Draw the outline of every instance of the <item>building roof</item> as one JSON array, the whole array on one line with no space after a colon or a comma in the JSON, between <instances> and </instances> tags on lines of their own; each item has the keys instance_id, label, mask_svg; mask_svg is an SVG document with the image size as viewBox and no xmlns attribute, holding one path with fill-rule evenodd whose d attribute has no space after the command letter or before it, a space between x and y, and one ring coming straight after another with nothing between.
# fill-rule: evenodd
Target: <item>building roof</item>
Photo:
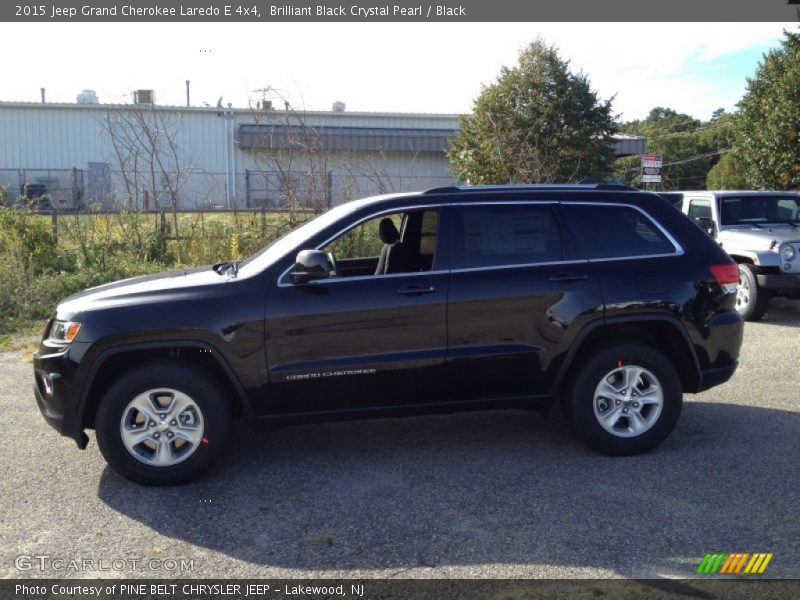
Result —
<instances>
[{"instance_id":1,"label":"building roof","mask_svg":"<svg viewBox=\"0 0 800 600\"><path fill-rule=\"evenodd\" d=\"M333 126L311 126L297 127L289 125L271 124L248 125L244 124L239 127L237 142L242 149L265 149L270 150L294 148L298 150L318 149L338 151L413 152L441 152L449 148L450 141L456 134L456 129L439 129Z\"/></svg>"},{"instance_id":2,"label":"building roof","mask_svg":"<svg viewBox=\"0 0 800 600\"><path fill-rule=\"evenodd\" d=\"M176 112L232 112L238 115L264 114L285 115L287 111L280 108L265 109L246 107L166 105L165 104L139 105L131 103L89 103L85 104L62 102L40 102L0 100L0 107L35 108L45 109L50 108L82 110L100 109L107 110L122 110L145 106L157 110ZM311 110L295 109L289 112L299 115L312 117L316 116L373 117L438 119L447 120L458 120L461 115L453 113L364 111L344 110L340 111L326 110Z\"/></svg>"},{"instance_id":3,"label":"building roof","mask_svg":"<svg viewBox=\"0 0 800 600\"><path fill-rule=\"evenodd\" d=\"M449 148L451 139L457 135L459 114L329 111L288 111L276 108L270 109L155 105L144 105L158 111L200 115L204 114L233 115L238 123L237 141L242 149L260 149L317 148L336 151L443 152ZM114 111L130 109L142 105L128 104L94 104L19 102L0 101L0 109L11 108L34 110ZM645 154L647 138L627 134L613 134L613 149L616 157ZM255 123L244 123L250 118Z\"/></svg>"}]
</instances>

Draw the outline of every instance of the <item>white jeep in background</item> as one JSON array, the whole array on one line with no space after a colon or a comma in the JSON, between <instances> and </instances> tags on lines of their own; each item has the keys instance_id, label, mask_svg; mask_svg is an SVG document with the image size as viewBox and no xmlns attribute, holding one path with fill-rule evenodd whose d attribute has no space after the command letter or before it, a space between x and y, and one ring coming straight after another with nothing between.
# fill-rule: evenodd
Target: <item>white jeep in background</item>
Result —
<instances>
[{"instance_id":1,"label":"white jeep in background","mask_svg":"<svg viewBox=\"0 0 800 600\"><path fill-rule=\"evenodd\" d=\"M757 321L766 314L771 297L800 298L800 193L791 192L751 191L682 191L681 209L703 229L708 232L739 265L740 280L736 300L736 310L746 321Z\"/></svg>"}]
</instances>

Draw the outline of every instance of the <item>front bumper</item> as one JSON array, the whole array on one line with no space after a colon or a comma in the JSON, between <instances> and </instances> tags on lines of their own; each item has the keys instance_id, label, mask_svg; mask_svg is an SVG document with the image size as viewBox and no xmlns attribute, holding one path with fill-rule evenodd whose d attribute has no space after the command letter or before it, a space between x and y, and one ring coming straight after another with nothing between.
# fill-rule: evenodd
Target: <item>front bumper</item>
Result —
<instances>
[{"instance_id":1,"label":"front bumper","mask_svg":"<svg viewBox=\"0 0 800 600\"><path fill-rule=\"evenodd\" d=\"M80 449L86 448L88 440L78 408L76 390L80 389L76 376L77 365L87 346L76 343L62 350L41 345L33 360L34 382L33 389L35 399L45 421L61 434L74 440Z\"/></svg>"},{"instance_id":2,"label":"front bumper","mask_svg":"<svg viewBox=\"0 0 800 600\"><path fill-rule=\"evenodd\" d=\"M777 291L782 290L787 291L800 292L800 276L791 274L777 274L757 274L757 283L760 288Z\"/></svg>"},{"instance_id":3,"label":"front bumper","mask_svg":"<svg viewBox=\"0 0 800 600\"><path fill-rule=\"evenodd\" d=\"M35 383L33 387L36 400L39 408L46 422L62 435L69 437L74 440L80 449L85 449L88 443L89 439L84 431L79 419L72 417L66 417L53 402L49 401L39 389L39 384Z\"/></svg>"}]
</instances>

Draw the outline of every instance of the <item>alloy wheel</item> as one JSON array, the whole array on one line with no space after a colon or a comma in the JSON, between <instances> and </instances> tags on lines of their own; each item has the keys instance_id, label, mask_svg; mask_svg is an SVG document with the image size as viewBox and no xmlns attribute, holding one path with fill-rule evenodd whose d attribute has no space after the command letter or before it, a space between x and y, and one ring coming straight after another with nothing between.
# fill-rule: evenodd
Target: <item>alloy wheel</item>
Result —
<instances>
[{"instance_id":1,"label":"alloy wheel","mask_svg":"<svg viewBox=\"0 0 800 600\"><path fill-rule=\"evenodd\" d=\"M123 443L128 452L138 460L146 464L161 467L169 467L188 459L197 449L203 440L204 424L202 412L196 402L186 394L177 390L168 388L150 389L138 395L129 402L122 414L120 425L120 432Z\"/></svg>"},{"instance_id":2,"label":"alloy wheel","mask_svg":"<svg viewBox=\"0 0 800 600\"><path fill-rule=\"evenodd\" d=\"M643 367L631 364L618 366L607 373L601 380L595 389L593 405L595 417L600 425L608 432L618 437L628 438L641 435L653 427L660 417L664 403L664 392L656 376L649 370Z\"/></svg>"}]
</instances>

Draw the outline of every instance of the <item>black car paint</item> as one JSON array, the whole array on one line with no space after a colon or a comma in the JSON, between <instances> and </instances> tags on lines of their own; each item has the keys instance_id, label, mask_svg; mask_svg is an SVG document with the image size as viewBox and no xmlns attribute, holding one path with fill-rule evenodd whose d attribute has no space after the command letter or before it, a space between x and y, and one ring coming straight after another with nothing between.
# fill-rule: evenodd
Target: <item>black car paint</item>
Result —
<instances>
[{"instance_id":1,"label":"black car paint","mask_svg":"<svg viewBox=\"0 0 800 600\"><path fill-rule=\"evenodd\" d=\"M506 188L464 192L448 189L358 201L342 221L332 223L261 271L233 277L205 267L117 282L82 292L63 301L52 318L84 322L75 341L62 350L44 339L34 359L36 398L48 422L83 447L97 401L92 385L105 361L128 352L162 349L185 353L202 352L211 356L229 381L242 415L253 425L508 406L548 409L585 338L615 323L669 323L684 341L694 372L684 383L685 391L697 391L727 380L735 370L744 327L733 309L733 296L723 294L707 267L729 260L696 226L656 195L600 186L593 189L543 188ZM430 272L315 281L293 286L288 274L298 250L318 248L349 225L381 213L434 206L441 208L437 260ZM564 262L455 272L446 261L452 212L460 203L539 202L554 203L563 229ZM683 255L593 262L585 259L586 252L558 206L558 202L597 202L635 205L664 225L684 250ZM43 376L52 378L52 393L46 393Z\"/></svg>"}]
</instances>

